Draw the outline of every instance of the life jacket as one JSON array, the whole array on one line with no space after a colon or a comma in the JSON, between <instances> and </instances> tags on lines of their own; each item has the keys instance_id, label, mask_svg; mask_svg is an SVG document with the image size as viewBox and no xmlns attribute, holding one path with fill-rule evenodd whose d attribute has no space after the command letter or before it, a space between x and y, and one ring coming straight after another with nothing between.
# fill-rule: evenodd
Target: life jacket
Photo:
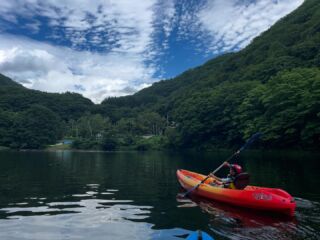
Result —
<instances>
[{"instance_id":1,"label":"life jacket","mask_svg":"<svg viewBox=\"0 0 320 240\"><path fill-rule=\"evenodd\" d=\"M237 189L234 184L234 182L232 182L228 184L228 188L233 189Z\"/></svg>"},{"instance_id":2,"label":"life jacket","mask_svg":"<svg viewBox=\"0 0 320 240\"><path fill-rule=\"evenodd\" d=\"M249 184L250 180L250 175L248 173L244 172L239 174L234 177L231 177L232 181L229 183L225 184L225 187L231 189L236 189L241 190L245 188Z\"/></svg>"}]
</instances>

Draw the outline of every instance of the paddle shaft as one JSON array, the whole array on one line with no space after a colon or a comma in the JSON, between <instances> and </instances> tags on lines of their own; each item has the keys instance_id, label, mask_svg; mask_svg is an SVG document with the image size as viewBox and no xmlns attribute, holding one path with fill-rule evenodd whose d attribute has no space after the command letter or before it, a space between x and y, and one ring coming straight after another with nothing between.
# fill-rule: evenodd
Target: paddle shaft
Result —
<instances>
[{"instance_id":1,"label":"paddle shaft","mask_svg":"<svg viewBox=\"0 0 320 240\"><path fill-rule=\"evenodd\" d=\"M235 153L230 157L229 158L229 159L224 162L217 168L212 172L197 185L193 188L189 190L189 191L185 193L185 196L189 194L191 192L197 188L209 178L210 178L210 175L213 174L213 175L217 172L224 166L226 162L230 161L235 155L239 154L239 151L238 151Z\"/></svg>"},{"instance_id":2,"label":"paddle shaft","mask_svg":"<svg viewBox=\"0 0 320 240\"><path fill-rule=\"evenodd\" d=\"M192 188L184 194L184 196L188 195L188 194L196 189L209 178L212 173L213 175L221 169L225 164L226 163L231 160L242 151L247 147L255 140L260 137L261 133L257 133L252 136L251 137L240 149L233 154L217 168L212 172L198 184L194 187Z\"/></svg>"}]
</instances>

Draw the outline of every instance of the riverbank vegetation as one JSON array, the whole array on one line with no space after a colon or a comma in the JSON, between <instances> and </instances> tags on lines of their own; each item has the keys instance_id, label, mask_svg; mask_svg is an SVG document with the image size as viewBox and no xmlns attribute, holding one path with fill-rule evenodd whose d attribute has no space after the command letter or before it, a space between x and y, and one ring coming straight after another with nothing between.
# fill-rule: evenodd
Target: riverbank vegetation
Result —
<instances>
[{"instance_id":1,"label":"riverbank vegetation","mask_svg":"<svg viewBox=\"0 0 320 240\"><path fill-rule=\"evenodd\" d=\"M67 138L72 139L72 147L78 149L99 149L106 150L129 149L141 150L171 148L205 148L238 146L253 133L259 131L264 134L259 146L266 148L320 148L320 142L320 3L316 0L306 0L302 6L281 20L238 53L230 53L211 60L203 65L188 71L173 79L157 82L150 87L142 90L131 96L105 99L101 104L94 105L91 101L78 94L71 93L59 94L44 93L27 89L4 76L0 75L0 146L23 149L27 148L42 148L49 144L54 144L60 139Z\"/></svg>"}]
</instances>

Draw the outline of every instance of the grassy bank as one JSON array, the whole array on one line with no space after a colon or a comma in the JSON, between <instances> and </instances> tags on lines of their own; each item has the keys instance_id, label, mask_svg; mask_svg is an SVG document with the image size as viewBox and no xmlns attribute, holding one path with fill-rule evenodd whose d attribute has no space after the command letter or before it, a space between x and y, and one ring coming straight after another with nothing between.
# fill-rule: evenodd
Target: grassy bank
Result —
<instances>
[{"instance_id":1,"label":"grassy bank","mask_svg":"<svg viewBox=\"0 0 320 240\"><path fill-rule=\"evenodd\" d=\"M10 150L10 148L2 146L0 146L0 151L3 151Z\"/></svg>"},{"instance_id":2,"label":"grassy bank","mask_svg":"<svg viewBox=\"0 0 320 240\"><path fill-rule=\"evenodd\" d=\"M61 144L56 144L54 145L50 145L45 148L45 150L53 151L60 150L69 150L73 149L71 147L71 145Z\"/></svg>"}]
</instances>

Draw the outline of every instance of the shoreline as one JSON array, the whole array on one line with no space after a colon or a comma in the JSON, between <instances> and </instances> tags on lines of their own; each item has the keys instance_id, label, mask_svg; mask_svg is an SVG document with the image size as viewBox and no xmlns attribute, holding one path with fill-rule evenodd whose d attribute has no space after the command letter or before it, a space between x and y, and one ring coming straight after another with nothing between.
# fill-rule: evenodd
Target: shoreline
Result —
<instances>
[{"instance_id":1,"label":"shoreline","mask_svg":"<svg viewBox=\"0 0 320 240\"><path fill-rule=\"evenodd\" d=\"M120 149L112 151L93 149L74 149L70 148L66 149L45 149L47 148L41 149L12 149L4 147L0 147L0 152L93 152L102 153L106 152L107 153L130 152L139 152L143 153L148 152L182 152L180 151L189 152L209 153L212 152L230 152L228 153L235 151L235 149L220 148L212 149L198 150L200 149L152 149L141 151L130 148L126 149ZM248 149L247 151L242 154L246 154L246 152L256 153L260 152L261 153L278 152L279 154L284 153L306 153L320 155L320 154L319 150L315 149L259 149Z\"/></svg>"}]
</instances>

